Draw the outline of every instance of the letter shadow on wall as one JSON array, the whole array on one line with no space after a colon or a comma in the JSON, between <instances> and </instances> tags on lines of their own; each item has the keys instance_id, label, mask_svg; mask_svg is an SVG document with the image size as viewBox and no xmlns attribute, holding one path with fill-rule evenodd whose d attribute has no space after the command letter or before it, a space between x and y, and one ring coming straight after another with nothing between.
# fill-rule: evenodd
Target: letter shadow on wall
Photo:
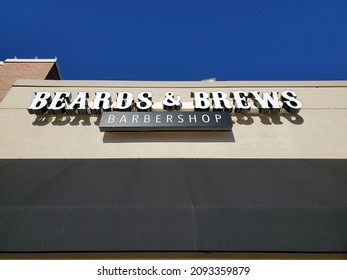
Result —
<instances>
[{"instance_id":1,"label":"letter shadow on wall","mask_svg":"<svg viewBox=\"0 0 347 280\"><path fill-rule=\"evenodd\" d=\"M165 131L163 132L155 131L153 132L105 132L103 138L104 143L150 142L235 142L234 136L232 131L181 131L177 132L171 131ZM84 126L99 125L101 117L100 115L61 115L57 116L46 114L41 115L37 115L35 120L31 124L38 126L54 125L55 126L67 126L65 125L77 126L81 125Z\"/></svg>"},{"instance_id":2,"label":"letter shadow on wall","mask_svg":"<svg viewBox=\"0 0 347 280\"><path fill-rule=\"evenodd\" d=\"M301 125L304 123L304 119L298 114L294 114L272 115L266 115L258 114L260 115L242 114L237 114L232 117L237 119L236 120L236 124L241 125L252 125L254 122L255 118L259 118L261 123L265 125L281 125L285 123L283 122L289 122L295 125Z\"/></svg>"},{"instance_id":3,"label":"letter shadow on wall","mask_svg":"<svg viewBox=\"0 0 347 280\"><path fill-rule=\"evenodd\" d=\"M103 143L114 143L155 142L190 142L194 143L199 142L235 142L235 139L232 131L157 131L135 132L104 132Z\"/></svg>"},{"instance_id":4,"label":"letter shadow on wall","mask_svg":"<svg viewBox=\"0 0 347 280\"><path fill-rule=\"evenodd\" d=\"M33 125L38 126L44 126L50 124L56 126L63 126L67 125L76 126L82 125L83 126L99 125L101 117L102 116L90 115L61 115L57 116L46 114L42 114L44 115L37 115L35 120L32 123Z\"/></svg>"},{"instance_id":5,"label":"letter shadow on wall","mask_svg":"<svg viewBox=\"0 0 347 280\"><path fill-rule=\"evenodd\" d=\"M105 132L103 138L104 143L150 142L235 142L235 138L232 130L230 131L167 131L161 132L157 131L151 132ZM65 115L57 116L46 114L42 115L37 115L32 124L36 126L44 126L50 124L56 126L63 126L67 125L76 126L82 125L83 126L99 125L101 117L100 115ZM253 125L255 118L259 118L262 124L267 125L281 125L286 121L296 125L300 125L304 123L304 119L299 114L267 115L236 114L232 116L232 121L233 125Z\"/></svg>"}]
</instances>

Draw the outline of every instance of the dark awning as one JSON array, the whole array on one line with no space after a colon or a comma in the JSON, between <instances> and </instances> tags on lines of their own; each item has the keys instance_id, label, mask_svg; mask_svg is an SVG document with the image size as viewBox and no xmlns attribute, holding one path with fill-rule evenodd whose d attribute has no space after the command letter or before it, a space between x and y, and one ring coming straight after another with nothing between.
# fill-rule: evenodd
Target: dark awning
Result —
<instances>
[{"instance_id":1,"label":"dark awning","mask_svg":"<svg viewBox=\"0 0 347 280\"><path fill-rule=\"evenodd\" d=\"M0 160L0 252L101 251L181 251L270 252L347 252L347 160L251 159L60 159L19 160Z\"/></svg>"}]
</instances>

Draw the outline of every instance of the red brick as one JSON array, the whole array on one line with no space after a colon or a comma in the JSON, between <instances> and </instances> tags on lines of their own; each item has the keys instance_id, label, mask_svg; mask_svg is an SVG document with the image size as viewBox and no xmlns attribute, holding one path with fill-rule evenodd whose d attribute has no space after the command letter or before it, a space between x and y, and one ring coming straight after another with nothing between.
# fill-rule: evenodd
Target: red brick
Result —
<instances>
[{"instance_id":1,"label":"red brick","mask_svg":"<svg viewBox=\"0 0 347 280\"><path fill-rule=\"evenodd\" d=\"M5 61L1 67L0 65L0 103L11 88L14 82L18 79L36 79L38 80L43 79L58 80L60 79L58 71L56 66L54 62L7 62Z\"/></svg>"}]
</instances>

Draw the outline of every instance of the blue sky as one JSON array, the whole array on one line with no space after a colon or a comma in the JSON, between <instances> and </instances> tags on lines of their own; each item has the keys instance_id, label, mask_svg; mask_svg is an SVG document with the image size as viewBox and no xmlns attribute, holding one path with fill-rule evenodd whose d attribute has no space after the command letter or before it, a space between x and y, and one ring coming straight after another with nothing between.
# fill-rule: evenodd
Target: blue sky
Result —
<instances>
[{"instance_id":1,"label":"blue sky","mask_svg":"<svg viewBox=\"0 0 347 280\"><path fill-rule=\"evenodd\" d=\"M0 21L1 31L0 60L16 57L21 58L48 58L57 57L63 79L118 80L198 80L214 77L218 80L347 80L347 0L262 0L234 0L194 1L120 0L108 1L104 0L36 1L23 1L10 0L0 4L1 12Z\"/></svg>"}]
</instances>

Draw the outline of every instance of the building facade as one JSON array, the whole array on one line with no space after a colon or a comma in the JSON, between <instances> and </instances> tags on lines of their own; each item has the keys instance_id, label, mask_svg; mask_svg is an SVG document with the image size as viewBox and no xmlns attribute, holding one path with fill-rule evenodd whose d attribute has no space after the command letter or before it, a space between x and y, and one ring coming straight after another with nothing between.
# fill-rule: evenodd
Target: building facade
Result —
<instances>
[{"instance_id":1,"label":"building facade","mask_svg":"<svg viewBox=\"0 0 347 280\"><path fill-rule=\"evenodd\" d=\"M81 81L59 80L60 75L55 61L49 65L39 62L45 65L47 73L6 82L12 85L0 104L0 126L1 130L0 151L0 249L1 253L20 252L162 252L230 253L245 252L334 253L347 254L347 113L347 81L207 81L175 82L143 81ZM133 113L150 116L154 122L164 123L161 129L137 127L137 120L133 129L101 129L105 102L99 102L99 109L92 109L97 97L105 97L105 92L110 94L110 111L115 113L120 93L131 93ZM203 126L219 112L227 112L232 125L228 129L196 128L194 117L190 117L191 127L187 129L169 129L173 122L166 114L156 117L156 112L170 112L174 119L180 112L204 118L200 122ZM142 92L150 93L151 108L141 111L136 106ZM299 109L284 108L286 99L282 97L290 91L301 104ZM199 109L194 93L206 93L210 103L207 109ZM33 105L35 97L42 92L49 93L50 98L45 107L40 101ZM82 93L88 93L86 111L82 111ZM275 101L258 104L267 93ZM61 92L66 94L54 105L50 102ZM168 97L173 106L166 109L163 101ZM74 99L77 106L71 106L69 113L64 112ZM117 110L122 114L130 113L128 108ZM223 109L214 109L219 101ZM252 107L241 110L246 104ZM7 66L5 61L0 70ZM51 76L58 79L44 79Z\"/></svg>"}]
</instances>

